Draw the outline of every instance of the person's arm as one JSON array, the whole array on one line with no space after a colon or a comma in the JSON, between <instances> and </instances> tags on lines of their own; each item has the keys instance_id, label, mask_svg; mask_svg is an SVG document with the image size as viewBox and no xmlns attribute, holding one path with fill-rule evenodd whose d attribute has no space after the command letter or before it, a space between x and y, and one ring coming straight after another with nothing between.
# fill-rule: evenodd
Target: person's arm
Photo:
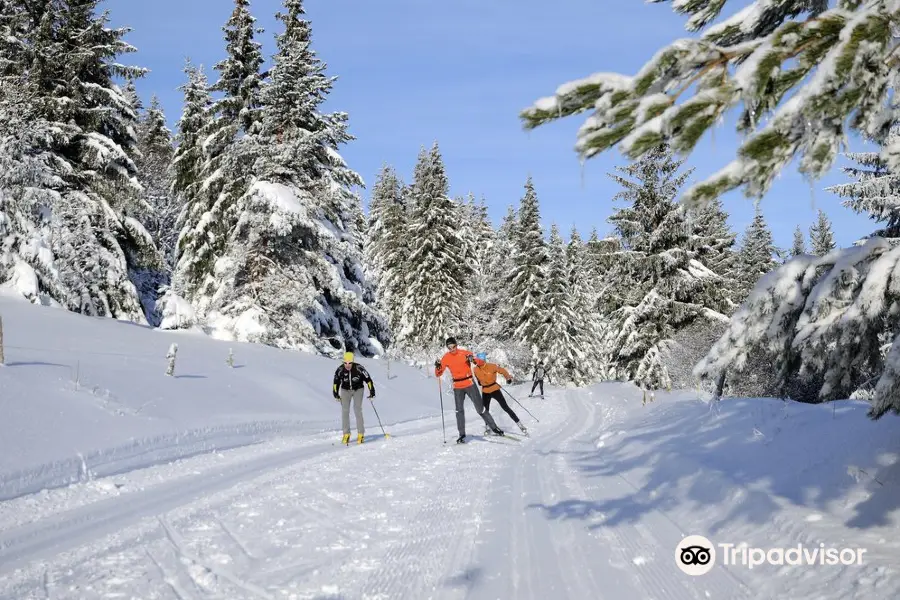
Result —
<instances>
[{"instance_id":1,"label":"person's arm","mask_svg":"<svg viewBox=\"0 0 900 600\"><path fill-rule=\"evenodd\" d=\"M363 366L358 365L359 370L364 382L368 385L370 394L370 398L374 397L375 393L374 382L367 370Z\"/></svg>"},{"instance_id":2,"label":"person's arm","mask_svg":"<svg viewBox=\"0 0 900 600\"><path fill-rule=\"evenodd\" d=\"M435 374L437 378L440 378L446 369L446 365L445 367L442 357L442 359L435 361Z\"/></svg>"},{"instance_id":3,"label":"person's arm","mask_svg":"<svg viewBox=\"0 0 900 600\"><path fill-rule=\"evenodd\" d=\"M334 376L333 385L333 398L339 398L340 371L340 370L344 366L340 366L335 372Z\"/></svg>"},{"instance_id":4,"label":"person's arm","mask_svg":"<svg viewBox=\"0 0 900 600\"><path fill-rule=\"evenodd\" d=\"M497 371L505 377L507 381L507 383L511 383L512 379L512 377L509 372L505 369L501 367L498 366Z\"/></svg>"}]
</instances>

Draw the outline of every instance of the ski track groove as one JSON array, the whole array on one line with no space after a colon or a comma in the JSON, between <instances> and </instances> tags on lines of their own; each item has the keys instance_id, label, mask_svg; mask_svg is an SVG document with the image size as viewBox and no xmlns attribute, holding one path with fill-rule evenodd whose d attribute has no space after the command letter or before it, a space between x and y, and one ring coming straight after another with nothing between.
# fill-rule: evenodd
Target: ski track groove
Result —
<instances>
[{"instance_id":1,"label":"ski track groove","mask_svg":"<svg viewBox=\"0 0 900 600\"><path fill-rule=\"evenodd\" d=\"M737 600L750 597L746 586L724 566L719 565L702 577L692 577L682 574L675 564L675 548L683 537L690 534L661 511L655 509L643 515L641 522L607 527L603 525L604 514L596 514L592 528L607 544L617 550L617 558L638 588L647 592L646 600L689 600L709 598L725 598ZM585 487L583 483L584 479L573 474L569 479L570 484L575 492L586 498L591 497L605 500L628 496L639 490L633 487L622 477L604 477L601 485L593 483ZM604 417L604 422L614 415L614 411L606 410ZM639 566L632 561L640 557L646 561ZM581 400L572 398L571 403L584 404ZM576 471L578 467L572 466L572 471Z\"/></svg>"},{"instance_id":2,"label":"ski track groove","mask_svg":"<svg viewBox=\"0 0 900 600\"><path fill-rule=\"evenodd\" d=\"M217 577L225 580L258 598L265 600L275 600L273 596L258 586L238 576L229 570L204 560L198 555L190 551L185 540L164 517L160 517L159 521L167 537L179 556L196 566L211 573ZM205 587L204 583L197 580L193 573L187 572L199 586Z\"/></svg>"}]
</instances>

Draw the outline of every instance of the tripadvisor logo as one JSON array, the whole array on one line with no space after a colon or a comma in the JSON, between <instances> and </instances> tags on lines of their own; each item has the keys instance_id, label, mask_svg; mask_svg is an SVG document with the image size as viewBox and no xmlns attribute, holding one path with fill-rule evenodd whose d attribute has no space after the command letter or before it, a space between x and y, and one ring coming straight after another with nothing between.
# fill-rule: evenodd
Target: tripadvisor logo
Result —
<instances>
[{"instance_id":1,"label":"tripadvisor logo","mask_svg":"<svg viewBox=\"0 0 900 600\"><path fill-rule=\"evenodd\" d=\"M681 570L688 575L697 576L706 574L714 567L716 559L716 553L714 545L707 538L697 535L690 535L683 539L676 548L676 563Z\"/></svg>"},{"instance_id":2,"label":"tripadvisor logo","mask_svg":"<svg viewBox=\"0 0 900 600\"><path fill-rule=\"evenodd\" d=\"M843 548L827 547L824 543L817 546L805 546L801 544L788 548L776 547L766 549L751 547L746 544L719 543L720 555L720 563L724 566L741 566L751 569L765 564L780 566L812 566L817 565L828 566L841 565L845 566L860 565L867 550L863 548ZM707 538L697 535L691 535L684 538L676 547L676 564L684 573L694 576L704 575L710 571L717 562L716 546Z\"/></svg>"}]
</instances>

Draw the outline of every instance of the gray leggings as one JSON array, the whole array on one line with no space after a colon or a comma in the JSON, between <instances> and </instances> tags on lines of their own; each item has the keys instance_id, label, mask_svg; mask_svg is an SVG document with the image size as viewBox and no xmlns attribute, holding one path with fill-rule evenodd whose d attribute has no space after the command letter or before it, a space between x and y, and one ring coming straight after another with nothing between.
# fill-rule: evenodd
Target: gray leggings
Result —
<instances>
[{"instance_id":1,"label":"gray leggings","mask_svg":"<svg viewBox=\"0 0 900 600\"><path fill-rule=\"evenodd\" d=\"M342 421L343 433L349 435L351 431L350 428L350 415L349 417L351 399L353 402L353 407L355 415L357 430L360 435L364 434L364 424L362 406L364 390L362 388L354 391L343 389L340 390L341 405L342 411Z\"/></svg>"},{"instance_id":2,"label":"gray leggings","mask_svg":"<svg viewBox=\"0 0 900 600\"><path fill-rule=\"evenodd\" d=\"M492 429L497 429L497 426L489 412L485 409L481 395L476 385L474 383L468 387L461 389L454 388L454 395L456 410L456 416L458 431L461 437L466 435L465 430L465 411L464 413L465 397L468 395L475 407L477 414L482 417L488 427Z\"/></svg>"}]
</instances>

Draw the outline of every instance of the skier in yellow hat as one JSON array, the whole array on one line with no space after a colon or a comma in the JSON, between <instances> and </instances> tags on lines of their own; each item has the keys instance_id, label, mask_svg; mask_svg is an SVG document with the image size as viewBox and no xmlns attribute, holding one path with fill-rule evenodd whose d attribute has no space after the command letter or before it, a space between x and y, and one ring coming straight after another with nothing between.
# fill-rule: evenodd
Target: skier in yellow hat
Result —
<instances>
[{"instance_id":1,"label":"skier in yellow hat","mask_svg":"<svg viewBox=\"0 0 900 600\"><path fill-rule=\"evenodd\" d=\"M370 401L375 397L374 382L366 369L361 365L354 362L354 356L352 352L345 352L343 359L343 364L337 368L334 376L333 389L333 396L335 400L341 402L342 412L342 422L343 434L342 443L349 444L350 434L350 404L352 399L358 435L358 444L363 443L365 433L362 406L364 385L368 385Z\"/></svg>"}]
</instances>

